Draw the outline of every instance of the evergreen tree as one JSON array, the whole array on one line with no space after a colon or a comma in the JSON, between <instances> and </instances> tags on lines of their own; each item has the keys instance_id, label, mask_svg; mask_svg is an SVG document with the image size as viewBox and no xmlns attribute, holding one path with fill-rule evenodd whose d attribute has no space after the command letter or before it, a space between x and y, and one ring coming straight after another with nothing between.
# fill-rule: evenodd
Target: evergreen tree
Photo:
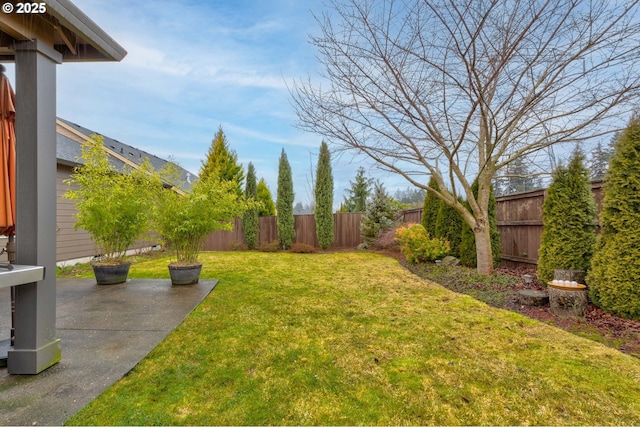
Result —
<instances>
[{"instance_id":1,"label":"evergreen tree","mask_svg":"<svg viewBox=\"0 0 640 427\"><path fill-rule=\"evenodd\" d=\"M372 179L366 177L364 167L360 166L355 177L355 181L350 181L351 187L345 191L349 194L345 198L340 211L349 212L366 212L367 200L371 194Z\"/></svg>"},{"instance_id":2,"label":"evergreen tree","mask_svg":"<svg viewBox=\"0 0 640 427\"><path fill-rule=\"evenodd\" d=\"M494 268L500 264L501 258L501 249L500 234L497 227L496 204L495 194L492 186L491 190L488 209L489 217L492 255ZM470 226L465 222L462 226L460 249L460 262L464 265L471 267L477 267L477 256L475 244L475 236ZM478 185L476 181L472 186L472 190L477 198ZM468 202L465 202L465 206L470 209Z\"/></svg>"},{"instance_id":3,"label":"evergreen tree","mask_svg":"<svg viewBox=\"0 0 640 427\"><path fill-rule=\"evenodd\" d=\"M543 205L543 229L538 257L538 267L537 274L540 281L545 283L553 279L555 269L588 270L595 241L595 229L596 207L594 198L591 191L589 175L588 171L584 165L584 154L576 148L568 167L559 166L554 173L552 182L547 191L547 196Z\"/></svg>"},{"instance_id":4,"label":"evergreen tree","mask_svg":"<svg viewBox=\"0 0 640 427\"><path fill-rule=\"evenodd\" d=\"M435 222L435 231L433 237L444 239L450 243L450 254L456 257L460 257L460 246L462 235L462 227L463 223L462 216L452 207L444 203L440 203Z\"/></svg>"},{"instance_id":5,"label":"evergreen tree","mask_svg":"<svg viewBox=\"0 0 640 427\"><path fill-rule=\"evenodd\" d=\"M621 135L615 146L603 187L604 196L600 220L601 228L587 281L592 301L607 311L633 319L640 319L640 232L640 158L640 117L634 115L625 131Z\"/></svg>"},{"instance_id":6,"label":"evergreen tree","mask_svg":"<svg viewBox=\"0 0 640 427\"><path fill-rule=\"evenodd\" d=\"M277 218L277 230L279 245L284 250L289 250L295 236L295 226L293 213L294 193L291 168L284 149L282 149L279 165L278 185L276 202Z\"/></svg>"},{"instance_id":7,"label":"evergreen tree","mask_svg":"<svg viewBox=\"0 0 640 427\"><path fill-rule=\"evenodd\" d=\"M374 245L383 232L392 228L396 219L397 213L393 205L382 184L378 181L374 186L374 191L372 199L368 205L364 216L361 223L361 233L365 242L369 245Z\"/></svg>"},{"instance_id":8,"label":"evergreen tree","mask_svg":"<svg viewBox=\"0 0 640 427\"><path fill-rule=\"evenodd\" d=\"M244 172L241 164L238 164L237 153L230 149L228 141L221 126L217 132L208 151L206 161L202 164L199 175L200 179L204 181L208 179L212 176L216 176L223 181L234 181L236 188L237 195L242 195L242 184L244 180Z\"/></svg>"},{"instance_id":9,"label":"evergreen tree","mask_svg":"<svg viewBox=\"0 0 640 427\"><path fill-rule=\"evenodd\" d=\"M428 191L425 196L424 201L422 219L422 224L431 238L436 237L436 221L439 209L443 202L431 192ZM431 177L428 184L429 187L439 191L439 187L434 177Z\"/></svg>"},{"instance_id":10,"label":"evergreen tree","mask_svg":"<svg viewBox=\"0 0 640 427\"><path fill-rule=\"evenodd\" d=\"M401 205L405 206L407 208L412 208L419 207L423 204L426 193L424 189L417 188L409 186L404 190L400 190L398 189L395 193L393 198Z\"/></svg>"},{"instance_id":11,"label":"evergreen tree","mask_svg":"<svg viewBox=\"0 0 640 427\"><path fill-rule=\"evenodd\" d=\"M619 137L619 133L616 133L608 147L603 147L600 141L591 153L589 164L590 176L592 180L599 180L603 179L608 168L610 158L612 154L612 146Z\"/></svg>"},{"instance_id":12,"label":"evergreen tree","mask_svg":"<svg viewBox=\"0 0 640 427\"><path fill-rule=\"evenodd\" d=\"M257 200L260 204L258 214L260 216L272 216L276 215L276 211L274 202L270 191L264 179L265 178L261 178L257 186Z\"/></svg>"},{"instance_id":13,"label":"evergreen tree","mask_svg":"<svg viewBox=\"0 0 640 427\"><path fill-rule=\"evenodd\" d=\"M327 144L323 141L321 144L316 171L315 190L315 199L316 203L314 215L315 219L317 237L319 246L324 250L328 249L333 242L334 238L333 194L334 189L334 185L332 173L330 153Z\"/></svg>"},{"instance_id":14,"label":"evergreen tree","mask_svg":"<svg viewBox=\"0 0 640 427\"><path fill-rule=\"evenodd\" d=\"M258 212L258 207L253 207L246 210L243 216L243 226L245 242L249 249L255 249L258 244L259 225ZM255 169L252 163L249 163L247 173L245 191L245 196L246 200L257 200L257 187Z\"/></svg>"},{"instance_id":15,"label":"evergreen tree","mask_svg":"<svg viewBox=\"0 0 640 427\"><path fill-rule=\"evenodd\" d=\"M525 158L519 157L509 163L506 167L506 172L504 172L504 176L494 179L494 186L497 186L500 195L505 195L532 190L541 186L541 180L532 176Z\"/></svg>"}]
</instances>

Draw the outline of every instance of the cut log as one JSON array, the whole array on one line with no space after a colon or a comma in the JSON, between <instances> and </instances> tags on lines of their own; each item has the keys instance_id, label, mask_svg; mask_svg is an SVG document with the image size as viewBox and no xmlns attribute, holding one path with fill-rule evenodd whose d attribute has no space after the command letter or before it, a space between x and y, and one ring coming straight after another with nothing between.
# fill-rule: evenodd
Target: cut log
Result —
<instances>
[{"instance_id":1,"label":"cut log","mask_svg":"<svg viewBox=\"0 0 640 427\"><path fill-rule=\"evenodd\" d=\"M571 290L558 289L551 286L548 289L550 305L550 309L553 314L560 316L572 316L583 317L587 310L588 305L587 292L585 289Z\"/></svg>"},{"instance_id":2,"label":"cut log","mask_svg":"<svg viewBox=\"0 0 640 427\"><path fill-rule=\"evenodd\" d=\"M541 290L526 289L518 291L518 297L520 304L528 306L546 306L549 302L549 297L547 292Z\"/></svg>"}]
</instances>

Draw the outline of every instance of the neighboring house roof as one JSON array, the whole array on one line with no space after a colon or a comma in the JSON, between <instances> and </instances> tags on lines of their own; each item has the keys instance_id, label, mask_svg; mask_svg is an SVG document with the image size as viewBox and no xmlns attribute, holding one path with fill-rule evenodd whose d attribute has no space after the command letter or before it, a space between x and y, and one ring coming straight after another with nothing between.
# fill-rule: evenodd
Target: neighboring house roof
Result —
<instances>
[{"instance_id":1,"label":"neighboring house roof","mask_svg":"<svg viewBox=\"0 0 640 427\"><path fill-rule=\"evenodd\" d=\"M92 134L101 135L103 138L103 143L107 150L112 165L118 170L122 170L125 165L139 164L147 157L156 170L160 169L169 162L168 161L151 154L98 133L66 120L59 118L57 120L56 149L58 163L73 167L82 164L81 153L81 144L88 140ZM197 176L179 166L178 167L181 173L181 181L180 186L181 190L188 191L193 181Z\"/></svg>"}]
</instances>

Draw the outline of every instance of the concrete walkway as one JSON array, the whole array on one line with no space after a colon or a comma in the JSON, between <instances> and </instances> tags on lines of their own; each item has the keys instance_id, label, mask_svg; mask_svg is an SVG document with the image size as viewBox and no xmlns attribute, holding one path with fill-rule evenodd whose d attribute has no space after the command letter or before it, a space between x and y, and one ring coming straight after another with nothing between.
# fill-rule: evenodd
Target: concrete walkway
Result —
<instances>
[{"instance_id":1,"label":"concrete walkway","mask_svg":"<svg viewBox=\"0 0 640 427\"><path fill-rule=\"evenodd\" d=\"M9 375L6 368L0 368L0 425L61 425L83 407L116 381L127 373L193 310L214 288L218 281L202 281L198 284L186 286L172 286L169 280L134 279L120 285L98 286L93 279L57 279L57 338L61 339L62 361L37 375ZM10 289L0 289L0 341L10 337Z\"/></svg>"}]
</instances>

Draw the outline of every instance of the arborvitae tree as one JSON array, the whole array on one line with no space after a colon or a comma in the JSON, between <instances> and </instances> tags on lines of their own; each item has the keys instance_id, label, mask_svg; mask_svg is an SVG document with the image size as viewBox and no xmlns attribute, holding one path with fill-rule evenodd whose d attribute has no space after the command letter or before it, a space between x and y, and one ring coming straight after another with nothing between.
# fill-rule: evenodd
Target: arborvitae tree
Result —
<instances>
[{"instance_id":1,"label":"arborvitae tree","mask_svg":"<svg viewBox=\"0 0 640 427\"><path fill-rule=\"evenodd\" d=\"M244 172L241 164L238 164L237 155L235 151L230 149L228 141L221 127L220 126L217 132L208 151L206 161L202 164L199 175L202 181L206 180L211 176L217 176L220 180L227 181L233 181L236 185L236 190L239 196L242 194L242 186L244 179Z\"/></svg>"},{"instance_id":2,"label":"arborvitae tree","mask_svg":"<svg viewBox=\"0 0 640 427\"><path fill-rule=\"evenodd\" d=\"M497 227L496 204L495 194L492 186L491 190L488 209L490 227L491 245L493 260L493 264L494 268L500 264L501 258L501 249L500 234ZM463 223L461 235L460 252L460 262L464 265L471 267L477 267L477 254L475 244L475 235L468 224ZM478 187L477 182L473 182L472 189L476 197ZM468 201L464 204L468 206Z\"/></svg>"},{"instance_id":3,"label":"arborvitae tree","mask_svg":"<svg viewBox=\"0 0 640 427\"><path fill-rule=\"evenodd\" d=\"M433 237L444 239L450 243L450 254L456 257L460 257L460 247L463 221L461 215L452 207L444 203L440 203L435 222L435 231Z\"/></svg>"},{"instance_id":4,"label":"arborvitae tree","mask_svg":"<svg viewBox=\"0 0 640 427\"><path fill-rule=\"evenodd\" d=\"M284 149L282 149L279 165L278 185L276 202L277 218L277 230L279 245L284 250L289 250L295 236L295 226L293 213L294 193L291 168Z\"/></svg>"},{"instance_id":5,"label":"arborvitae tree","mask_svg":"<svg viewBox=\"0 0 640 427\"><path fill-rule=\"evenodd\" d=\"M368 205L364 216L361 223L361 233L365 242L370 245L375 244L383 232L392 228L396 219L397 213L381 182L377 182L374 187L374 193L372 199Z\"/></svg>"},{"instance_id":6,"label":"arborvitae tree","mask_svg":"<svg viewBox=\"0 0 640 427\"><path fill-rule=\"evenodd\" d=\"M600 219L601 231L598 237L590 271L587 278L590 294L593 302L605 310L631 319L640 319L640 232L640 158L640 118L636 115L632 119L616 144L605 179L603 191L604 197Z\"/></svg>"},{"instance_id":7,"label":"arborvitae tree","mask_svg":"<svg viewBox=\"0 0 640 427\"><path fill-rule=\"evenodd\" d=\"M246 210L243 216L243 226L245 243L249 249L255 249L258 245L259 224L258 213L258 207L253 207ZM255 169L252 163L249 163L247 173L245 191L245 196L246 200L257 200L257 187Z\"/></svg>"},{"instance_id":8,"label":"arborvitae tree","mask_svg":"<svg viewBox=\"0 0 640 427\"><path fill-rule=\"evenodd\" d=\"M366 177L364 167L360 166L355 177L355 181L350 181L351 187L345 190L349 196L345 196L344 201L341 207L341 211L346 212L365 212L368 198L371 194L372 179Z\"/></svg>"},{"instance_id":9,"label":"arborvitae tree","mask_svg":"<svg viewBox=\"0 0 640 427\"><path fill-rule=\"evenodd\" d=\"M321 144L316 172L315 193L315 198L316 204L314 213L316 228L316 234L319 246L324 250L328 249L333 242L334 238L333 194L334 189L334 185L332 173L330 153L327 144L323 141Z\"/></svg>"},{"instance_id":10,"label":"arborvitae tree","mask_svg":"<svg viewBox=\"0 0 640 427\"><path fill-rule=\"evenodd\" d=\"M584 154L576 148L568 167L559 166L554 173L552 182L547 191L547 196L543 205L543 229L538 257L538 268L537 273L539 281L546 283L554 278L554 269L588 270L595 242L595 229L596 207L590 184L589 173L584 164Z\"/></svg>"},{"instance_id":11,"label":"arborvitae tree","mask_svg":"<svg viewBox=\"0 0 640 427\"><path fill-rule=\"evenodd\" d=\"M265 178L261 178L257 185L257 200L260 204L258 214L260 216L272 216L276 215L276 211L274 202L270 191L264 179Z\"/></svg>"},{"instance_id":12,"label":"arborvitae tree","mask_svg":"<svg viewBox=\"0 0 640 427\"><path fill-rule=\"evenodd\" d=\"M425 195L422 218L422 224L431 238L435 237L436 233L435 230L437 217L440 206L443 202L431 192L428 191ZM440 190L435 178L432 177L429 182L428 186L436 190Z\"/></svg>"}]
</instances>

